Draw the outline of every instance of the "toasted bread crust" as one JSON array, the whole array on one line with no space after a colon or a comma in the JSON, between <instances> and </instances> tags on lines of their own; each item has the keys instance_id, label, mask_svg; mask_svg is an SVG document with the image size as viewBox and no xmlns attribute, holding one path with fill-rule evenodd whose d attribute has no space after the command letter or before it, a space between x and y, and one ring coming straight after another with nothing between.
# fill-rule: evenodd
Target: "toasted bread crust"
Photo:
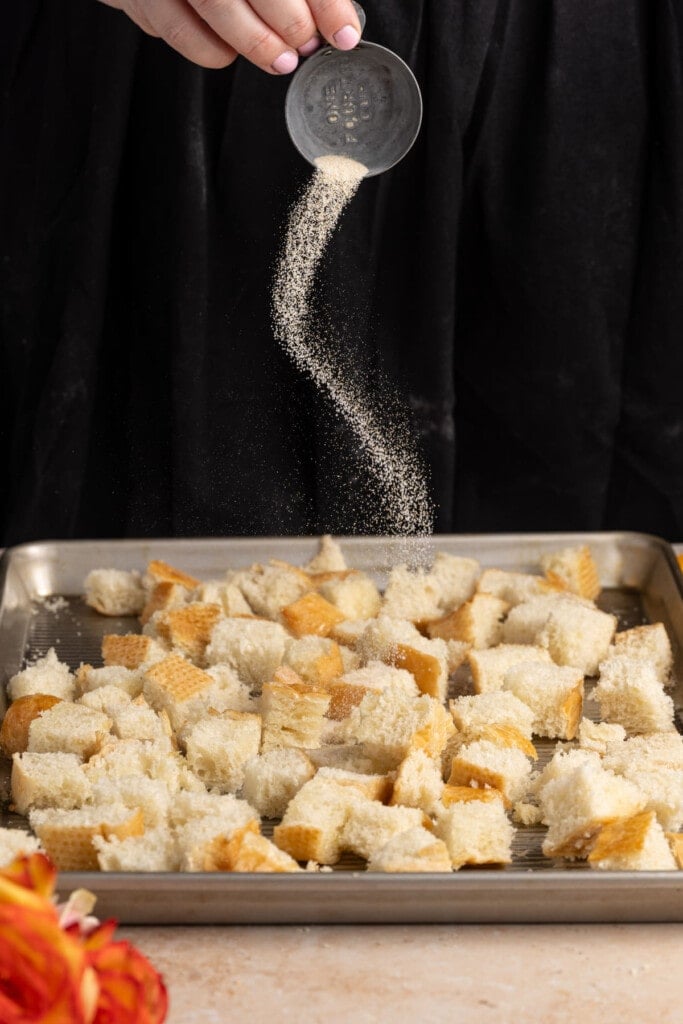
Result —
<instances>
[{"instance_id":1,"label":"toasted bread crust","mask_svg":"<svg viewBox=\"0 0 683 1024\"><path fill-rule=\"evenodd\" d=\"M15 753L22 753L27 750L31 723L46 710L60 702L60 698L47 694L30 694L19 698L12 703L5 714L0 730L0 748L8 758Z\"/></svg>"}]
</instances>

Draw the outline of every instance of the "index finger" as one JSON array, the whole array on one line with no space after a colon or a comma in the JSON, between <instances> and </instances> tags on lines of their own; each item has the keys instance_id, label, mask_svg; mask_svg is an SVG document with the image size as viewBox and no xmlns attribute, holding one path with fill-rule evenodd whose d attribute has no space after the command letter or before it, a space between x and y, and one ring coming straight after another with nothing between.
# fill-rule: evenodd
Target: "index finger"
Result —
<instances>
[{"instance_id":1,"label":"index finger","mask_svg":"<svg viewBox=\"0 0 683 1024\"><path fill-rule=\"evenodd\" d=\"M361 26L354 7L350 0L309 0L309 7L320 32L333 46L343 50L349 50L356 46L361 36Z\"/></svg>"}]
</instances>

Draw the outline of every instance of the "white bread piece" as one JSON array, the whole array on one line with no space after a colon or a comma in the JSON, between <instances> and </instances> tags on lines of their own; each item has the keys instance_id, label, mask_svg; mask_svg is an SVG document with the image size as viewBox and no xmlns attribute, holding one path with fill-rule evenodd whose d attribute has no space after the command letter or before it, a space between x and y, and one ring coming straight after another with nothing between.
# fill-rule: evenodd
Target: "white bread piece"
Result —
<instances>
[{"instance_id":1,"label":"white bread piece","mask_svg":"<svg viewBox=\"0 0 683 1024\"><path fill-rule=\"evenodd\" d=\"M173 750L170 741L115 740L107 745L84 766L84 771L92 783L105 779L111 779L133 775L142 776L162 781L172 793L187 790L194 792L205 792L205 786L189 769L184 759Z\"/></svg>"},{"instance_id":2,"label":"white bread piece","mask_svg":"<svg viewBox=\"0 0 683 1024\"><path fill-rule=\"evenodd\" d=\"M319 781L332 781L339 785L348 786L355 790L367 799L386 803L391 792L391 780L388 774L364 773L332 766L322 766L317 772L316 776Z\"/></svg>"},{"instance_id":3,"label":"white bread piece","mask_svg":"<svg viewBox=\"0 0 683 1024\"><path fill-rule=\"evenodd\" d=\"M142 836L133 836L120 840L114 836L107 838L97 835L93 837L92 843L97 855L98 866L101 871L142 872L177 872L180 868L180 857L175 837L168 827L164 826L153 829L147 828Z\"/></svg>"},{"instance_id":4,"label":"white bread piece","mask_svg":"<svg viewBox=\"0 0 683 1024\"><path fill-rule=\"evenodd\" d=\"M434 814L439 804L444 787L440 769L432 758L428 757L423 750L414 750L399 765L394 783L390 804L417 808L429 815Z\"/></svg>"},{"instance_id":5,"label":"white bread piece","mask_svg":"<svg viewBox=\"0 0 683 1024\"><path fill-rule=\"evenodd\" d=\"M182 608L190 599L190 591L184 586L176 582L165 581L157 583L149 593L144 607L140 616L140 621L143 627L143 635L158 637L157 625L166 613L172 610Z\"/></svg>"},{"instance_id":6,"label":"white bread piece","mask_svg":"<svg viewBox=\"0 0 683 1024\"><path fill-rule=\"evenodd\" d=\"M394 873L425 872L451 872L451 861L447 846L424 827L417 827L400 833L391 839L368 860L367 871Z\"/></svg>"},{"instance_id":7,"label":"white bread piece","mask_svg":"<svg viewBox=\"0 0 683 1024\"><path fill-rule=\"evenodd\" d=\"M518 824L525 827L533 827L541 824L542 818L542 813L540 808L536 804L524 802L516 802L513 808L513 820Z\"/></svg>"},{"instance_id":8,"label":"white bread piece","mask_svg":"<svg viewBox=\"0 0 683 1024\"><path fill-rule=\"evenodd\" d=\"M360 572L352 572L347 575L323 581L319 586L319 591L322 596L336 607L343 615L345 619L351 620L372 618L379 614L382 601L378 587L367 574Z\"/></svg>"},{"instance_id":9,"label":"white bread piece","mask_svg":"<svg viewBox=\"0 0 683 1024\"><path fill-rule=\"evenodd\" d=\"M570 774L580 767L584 765L599 769L603 766L600 757L596 751L577 748L564 748L559 744L552 757L541 772L531 782L529 793L534 797L538 798L547 784L565 774Z\"/></svg>"},{"instance_id":10,"label":"white bread piece","mask_svg":"<svg viewBox=\"0 0 683 1024\"><path fill-rule=\"evenodd\" d=\"M240 711L256 711L256 706L249 687L241 681L238 675L228 664L215 664L206 669L207 674L213 679L213 685L207 690L199 694L200 701L206 701L209 707L217 711L231 710Z\"/></svg>"},{"instance_id":11,"label":"white bread piece","mask_svg":"<svg viewBox=\"0 0 683 1024\"><path fill-rule=\"evenodd\" d=\"M495 568L488 568L482 574L477 585L477 592L490 594L502 599L512 607L542 595L557 592L557 588L542 577L537 575L508 571Z\"/></svg>"},{"instance_id":12,"label":"white bread piece","mask_svg":"<svg viewBox=\"0 0 683 1024\"><path fill-rule=\"evenodd\" d=\"M331 767L364 774L381 774L387 769L383 759L377 760L370 757L363 744L345 743L330 745L324 745L320 748L305 751L315 769L326 767Z\"/></svg>"},{"instance_id":13,"label":"white bread piece","mask_svg":"<svg viewBox=\"0 0 683 1024\"><path fill-rule=\"evenodd\" d=\"M161 781L137 775L123 775L110 779L101 779L93 784L87 803L98 805L120 804L132 810L139 808L142 813L145 826L145 830L166 827L172 798L167 786Z\"/></svg>"},{"instance_id":14,"label":"white bread piece","mask_svg":"<svg viewBox=\"0 0 683 1024\"><path fill-rule=\"evenodd\" d=\"M617 632L614 638L613 653L617 655L624 655L649 662L655 669L659 680L665 685L669 684L673 663L673 657L671 645L664 623L659 622L653 624L638 626L622 632Z\"/></svg>"},{"instance_id":15,"label":"white bread piece","mask_svg":"<svg viewBox=\"0 0 683 1024\"><path fill-rule=\"evenodd\" d=\"M254 615L251 608L238 585L229 581L219 579L202 582L191 594L190 599L197 602L215 604L222 607L224 615L231 617L244 615L249 616Z\"/></svg>"},{"instance_id":16,"label":"white bread piece","mask_svg":"<svg viewBox=\"0 0 683 1024\"><path fill-rule=\"evenodd\" d=\"M623 818L606 825L602 828L592 846L587 860L592 868L604 870L677 870L678 866L663 830L652 811L646 811L629 818Z\"/></svg>"},{"instance_id":17,"label":"white bread piece","mask_svg":"<svg viewBox=\"0 0 683 1024\"><path fill-rule=\"evenodd\" d=\"M412 750L423 749L430 757L438 757L455 730L451 717L440 703L426 695L416 698L402 695L392 689L378 692L372 691L366 694L359 706L354 709L348 720L348 735L364 745L369 757L398 765Z\"/></svg>"},{"instance_id":18,"label":"white bread piece","mask_svg":"<svg viewBox=\"0 0 683 1024\"><path fill-rule=\"evenodd\" d=\"M144 676L144 670L140 669L131 670L121 666L113 666L97 668L85 664L80 666L76 676L78 688L81 694L87 693L102 687L116 686L123 690L132 698L137 697L142 691Z\"/></svg>"},{"instance_id":19,"label":"white bread piece","mask_svg":"<svg viewBox=\"0 0 683 1024\"><path fill-rule=\"evenodd\" d=\"M112 709L110 716L113 721L112 731L114 735L123 740L131 739L161 741L169 735L170 725L148 705L131 701L127 706Z\"/></svg>"},{"instance_id":20,"label":"white bread piece","mask_svg":"<svg viewBox=\"0 0 683 1024\"><path fill-rule=\"evenodd\" d=\"M410 672L414 677L420 691L443 701L447 693L449 670L449 650L445 640L424 638L410 622L383 615L370 623L356 646L357 653L367 661L379 660Z\"/></svg>"},{"instance_id":21,"label":"white bread piece","mask_svg":"<svg viewBox=\"0 0 683 1024\"><path fill-rule=\"evenodd\" d=\"M146 668L143 678L143 693L148 704L158 712L166 711L175 731L181 730L191 712L196 706L195 701L214 686L214 681L211 676L176 653L167 656L164 660Z\"/></svg>"},{"instance_id":22,"label":"white bread piece","mask_svg":"<svg viewBox=\"0 0 683 1024\"><path fill-rule=\"evenodd\" d=\"M202 871L219 871L261 873L267 872L282 873L298 872L303 870L296 861L264 836L254 831L249 827L233 830L229 837L219 835L206 847Z\"/></svg>"},{"instance_id":23,"label":"white bread piece","mask_svg":"<svg viewBox=\"0 0 683 1024\"><path fill-rule=\"evenodd\" d=\"M91 785L84 771L81 759L74 753L26 753L13 755L11 777L11 798L17 813L25 816L31 808L58 807L66 809L76 808L86 802L91 792Z\"/></svg>"},{"instance_id":24,"label":"white bread piece","mask_svg":"<svg viewBox=\"0 0 683 1024\"><path fill-rule=\"evenodd\" d=\"M259 820L257 812L245 801L236 799L233 795L199 794L181 793L173 802L170 814L170 822L174 826L181 860L181 871L203 871L207 859L211 854L211 845L218 836L229 838L239 829L247 828L255 832L259 832Z\"/></svg>"},{"instance_id":25,"label":"white bread piece","mask_svg":"<svg viewBox=\"0 0 683 1024\"><path fill-rule=\"evenodd\" d=\"M542 556L540 560L541 568L550 582L566 589L580 596L593 601L599 596L601 588L598 570L588 546L570 547Z\"/></svg>"},{"instance_id":26,"label":"white bread piece","mask_svg":"<svg viewBox=\"0 0 683 1024\"><path fill-rule=\"evenodd\" d=\"M532 729L534 734L548 738L571 739L575 737L582 714L584 689L583 673L580 669L536 662L522 662L511 667L506 673L504 679L504 688L530 707L534 715Z\"/></svg>"},{"instance_id":27,"label":"white bread piece","mask_svg":"<svg viewBox=\"0 0 683 1024\"><path fill-rule=\"evenodd\" d=\"M116 836L122 839L132 835L142 835L144 831L143 815L139 809L133 811L121 804L111 804L104 806L88 806L72 810L52 809L37 809L29 812L29 823L41 842L48 855L60 871L98 870L97 852L93 844L94 837L98 835L105 837Z\"/></svg>"},{"instance_id":28,"label":"white bread piece","mask_svg":"<svg viewBox=\"0 0 683 1024\"><path fill-rule=\"evenodd\" d=\"M409 570L404 564L391 569L381 604L381 615L413 622L434 620L442 613L440 604L441 586L432 576L419 569L414 571Z\"/></svg>"},{"instance_id":29,"label":"white bread piece","mask_svg":"<svg viewBox=\"0 0 683 1024\"><path fill-rule=\"evenodd\" d=\"M402 806L387 806L375 800L361 797L352 805L342 831L342 845L344 849L368 860L381 850L393 837L411 829L423 827L428 821L421 810Z\"/></svg>"},{"instance_id":30,"label":"white bread piece","mask_svg":"<svg viewBox=\"0 0 683 1024\"><path fill-rule=\"evenodd\" d=\"M164 646L152 637L136 633L127 634L106 634L102 640L102 656L105 667L120 666L129 669L139 669L142 664L151 664L163 659L166 655L167 651Z\"/></svg>"},{"instance_id":31,"label":"white bread piece","mask_svg":"<svg viewBox=\"0 0 683 1024\"><path fill-rule=\"evenodd\" d=\"M433 639L455 640L467 643L477 649L492 647L500 643L503 638L503 621L510 606L501 599L488 594L477 594L452 612L427 624L428 635Z\"/></svg>"},{"instance_id":32,"label":"white bread piece","mask_svg":"<svg viewBox=\"0 0 683 1024\"><path fill-rule=\"evenodd\" d=\"M206 658L209 665L225 663L235 670L241 679L253 688L260 689L263 683L271 679L277 667L283 663L288 634L280 623L240 618L226 618L219 621L214 628L210 643L206 650Z\"/></svg>"},{"instance_id":33,"label":"white bread piece","mask_svg":"<svg viewBox=\"0 0 683 1024\"><path fill-rule=\"evenodd\" d=\"M657 732L675 731L673 700L665 693L654 667L647 662L619 654L600 664L600 679L591 696L599 703L601 718L607 722L620 724L630 735Z\"/></svg>"},{"instance_id":34,"label":"white bread piece","mask_svg":"<svg viewBox=\"0 0 683 1024\"><path fill-rule=\"evenodd\" d=\"M98 751L109 735L113 722L107 715L78 704L63 701L46 710L32 722L29 729L28 748L30 752L55 752L74 753L85 761Z\"/></svg>"},{"instance_id":35,"label":"white bread piece","mask_svg":"<svg viewBox=\"0 0 683 1024\"><path fill-rule=\"evenodd\" d=\"M564 603L551 612L538 638L539 645L547 647L552 658L557 664L580 669L584 675L597 675L598 667L607 655L616 629L617 621L616 616L594 609L568 603Z\"/></svg>"},{"instance_id":36,"label":"white bread piece","mask_svg":"<svg viewBox=\"0 0 683 1024\"><path fill-rule=\"evenodd\" d=\"M337 643L325 637L311 635L287 641L284 660L284 664L289 666L307 683L324 688L327 684L340 677L345 671L341 651Z\"/></svg>"},{"instance_id":37,"label":"white bread piece","mask_svg":"<svg viewBox=\"0 0 683 1024\"><path fill-rule=\"evenodd\" d=\"M281 823L274 828L273 839L275 844L298 861L315 861L321 864L336 864L343 851L342 832L353 805L364 799L355 788L337 783L333 780L315 777L302 787L289 804Z\"/></svg>"},{"instance_id":38,"label":"white bread piece","mask_svg":"<svg viewBox=\"0 0 683 1024\"><path fill-rule=\"evenodd\" d=\"M577 737L580 749L595 751L602 756L606 753L610 744L622 742L626 737L626 733L622 726L605 722L595 723L586 718L582 718L579 724Z\"/></svg>"},{"instance_id":39,"label":"white bread piece","mask_svg":"<svg viewBox=\"0 0 683 1024\"><path fill-rule=\"evenodd\" d=\"M622 742L609 743L604 759L604 765L618 773L633 770L651 770L661 767L683 770L683 736L675 732L663 732L633 736Z\"/></svg>"},{"instance_id":40,"label":"white bread piece","mask_svg":"<svg viewBox=\"0 0 683 1024\"><path fill-rule=\"evenodd\" d=\"M529 787L531 767L527 757L518 747L500 748L494 743L487 740L477 740L460 748L452 762L448 785L498 789L507 806L522 800L526 794Z\"/></svg>"},{"instance_id":41,"label":"white bread piece","mask_svg":"<svg viewBox=\"0 0 683 1024\"><path fill-rule=\"evenodd\" d=\"M659 767L645 770L641 768L627 770L622 773L624 778L636 785L646 798L645 809L653 811L662 827L668 831L677 832L683 825L683 769Z\"/></svg>"},{"instance_id":42,"label":"white bread piece","mask_svg":"<svg viewBox=\"0 0 683 1024\"><path fill-rule=\"evenodd\" d=\"M5 713L0 726L0 750L6 757L10 757L15 753L21 753L27 749L30 726L33 720L61 699L52 695L40 694L29 694L13 701Z\"/></svg>"},{"instance_id":43,"label":"white bread piece","mask_svg":"<svg viewBox=\"0 0 683 1024\"><path fill-rule=\"evenodd\" d=\"M105 714L113 719L116 712L132 704L132 700L127 691L118 686L107 684L85 693L77 699L76 703Z\"/></svg>"},{"instance_id":44,"label":"white bread piece","mask_svg":"<svg viewBox=\"0 0 683 1024\"><path fill-rule=\"evenodd\" d=\"M371 660L363 667L343 674L338 681L340 683L361 688L365 691L390 691L395 692L397 696L416 697L420 695L413 675L405 670L397 668L380 661Z\"/></svg>"},{"instance_id":45,"label":"white bread piece","mask_svg":"<svg viewBox=\"0 0 683 1024\"><path fill-rule=\"evenodd\" d=\"M113 569L95 569L87 575L84 582L85 602L101 614L109 616L131 616L140 614L146 602L146 595L139 573Z\"/></svg>"},{"instance_id":46,"label":"white bread piece","mask_svg":"<svg viewBox=\"0 0 683 1024\"><path fill-rule=\"evenodd\" d=\"M231 711L227 711L217 715L212 715L194 724L186 737L186 756L189 767L204 783L211 790L236 793L242 786L244 779L244 765L249 759L258 755L261 742L261 715Z\"/></svg>"},{"instance_id":47,"label":"white bread piece","mask_svg":"<svg viewBox=\"0 0 683 1024\"><path fill-rule=\"evenodd\" d=\"M0 827L0 869L7 868L18 856L29 856L34 853L43 851L42 845L36 836L23 829Z\"/></svg>"},{"instance_id":48,"label":"white bread piece","mask_svg":"<svg viewBox=\"0 0 683 1024\"><path fill-rule=\"evenodd\" d=\"M453 675L464 662L471 648L469 643L464 641L452 640L446 640L448 667L449 675Z\"/></svg>"},{"instance_id":49,"label":"white bread piece","mask_svg":"<svg viewBox=\"0 0 683 1024\"><path fill-rule=\"evenodd\" d=\"M43 694L55 696L65 701L70 701L74 699L76 691L75 680L67 665L59 661L54 648L50 648L46 655L10 678L7 689L10 700L15 700L23 696L34 694Z\"/></svg>"},{"instance_id":50,"label":"white bread piece","mask_svg":"<svg viewBox=\"0 0 683 1024\"><path fill-rule=\"evenodd\" d=\"M454 610L473 596L481 569L480 565L477 560L460 556L456 556L443 552L438 552L435 557L431 568L428 574L429 579L436 588L441 614Z\"/></svg>"},{"instance_id":51,"label":"white bread piece","mask_svg":"<svg viewBox=\"0 0 683 1024\"><path fill-rule=\"evenodd\" d=\"M290 748L278 748L251 758L243 766L244 777L241 794L264 818L282 818L289 803L306 782L313 778L316 770L311 760L302 750Z\"/></svg>"},{"instance_id":52,"label":"white bread piece","mask_svg":"<svg viewBox=\"0 0 683 1024\"><path fill-rule=\"evenodd\" d=\"M261 566L256 564L248 573L241 575L239 582L240 589L254 612L269 619L277 619L283 608L297 601L306 593L312 590L313 585L307 573L292 566L278 565Z\"/></svg>"},{"instance_id":53,"label":"white bread piece","mask_svg":"<svg viewBox=\"0 0 683 1024\"><path fill-rule=\"evenodd\" d=\"M543 843L543 852L547 857L585 858L590 850L591 841L601 827L617 818L629 817L644 809L646 800L638 788L628 781L605 770L599 764L583 763L572 771L565 771L544 786L539 795L539 801L548 830Z\"/></svg>"},{"instance_id":54,"label":"white bread piece","mask_svg":"<svg viewBox=\"0 0 683 1024\"><path fill-rule=\"evenodd\" d=\"M313 688L305 684L265 683L262 689L261 708L263 727L261 748L264 753L275 748L289 747L304 748L320 747L325 715L332 699L328 693Z\"/></svg>"},{"instance_id":55,"label":"white bread piece","mask_svg":"<svg viewBox=\"0 0 683 1024\"><path fill-rule=\"evenodd\" d=\"M484 729L493 726L511 727L519 731L522 736L530 741L532 735L533 713L529 707L509 691L490 691L481 694L461 696L449 702L449 707L456 728L465 741L478 739Z\"/></svg>"},{"instance_id":56,"label":"white bread piece","mask_svg":"<svg viewBox=\"0 0 683 1024\"><path fill-rule=\"evenodd\" d=\"M551 613L568 605L594 609L593 603L568 593L552 593L544 596L540 596L524 602L511 608L502 628L502 641L511 644L523 644L538 645L538 639L544 628Z\"/></svg>"},{"instance_id":57,"label":"white bread piece","mask_svg":"<svg viewBox=\"0 0 683 1024\"><path fill-rule=\"evenodd\" d=\"M347 568L347 564L341 548L331 535L327 534L320 537L318 551L305 567L306 572L310 574L316 574L332 572L344 572Z\"/></svg>"},{"instance_id":58,"label":"white bread piece","mask_svg":"<svg viewBox=\"0 0 683 1024\"><path fill-rule=\"evenodd\" d=\"M205 650L211 639L213 629L217 622L224 617L222 605L196 602L189 602L182 607L169 610L158 619L156 627L158 634L168 646L201 667L205 666Z\"/></svg>"},{"instance_id":59,"label":"white bread piece","mask_svg":"<svg viewBox=\"0 0 683 1024\"><path fill-rule=\"evenodd\" d=\"M520 663L531 662L552 663L550 656L545 648L532 645L502 644L482 650L470 650L466 656L471 671L475 692L479 694L502 690L506 672L513 666Z\"/></svg>"},{"instance_id":60,"label":"white bread piece","mask_svg":"<svg viewBox=\"0 0 683 1024\"><path fill-rule=\"evenodd\" d=\"M341 645L354 650L366 629L372 620L367 618L359 618L355 619L347 619L334 626L329 635L334 640Z\"/></svg>"},{"instance_id":61,"label":"white bread piece","mask_svg":"<svg viewBox=\"0 0 683 1024\"><path fill-rule=\"evenodd\" d=\"M436 835L444 841L448 850L452 867L457 870L465 865L500 864L510 863L512 859L511 848L514 830L500 800L487 801L474 800L465 802L456 802L441 810L437 817L435 831Z\"/></svg>"}]
</instances>

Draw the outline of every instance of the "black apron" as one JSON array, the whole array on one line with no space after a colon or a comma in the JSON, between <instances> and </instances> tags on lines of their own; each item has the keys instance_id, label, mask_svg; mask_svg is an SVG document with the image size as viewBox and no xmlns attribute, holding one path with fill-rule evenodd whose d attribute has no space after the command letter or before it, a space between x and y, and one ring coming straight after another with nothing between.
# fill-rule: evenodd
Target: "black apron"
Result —
<instances>
[{"instance_id":1,"label":"black apron","mask_svg":"<svg viewBox=\"0 0 683 1024\"><path fill-rule=\"evenodd\" d=\"M631 528L683 539L683 112L681 15L673 0L366 0L367 38L396 50L414 69L424 92L425 122L414 151L394 170L364 183L340 224L320 277L320 302L340 310L346 356L372 387L387 377L409 413L429 467L439 531L511 531ZM96 0L27 0L11 6L2 55L3 103L0 172L0 540L6 544L43 537L281 534L346 531L368 478L354 437L308 380L298 374L272 338L268 291L289 208L311 173L287 138L282 108L288 81L264 75L244 61L222 71L200 70Z\"/></svg>"}]
</instances>

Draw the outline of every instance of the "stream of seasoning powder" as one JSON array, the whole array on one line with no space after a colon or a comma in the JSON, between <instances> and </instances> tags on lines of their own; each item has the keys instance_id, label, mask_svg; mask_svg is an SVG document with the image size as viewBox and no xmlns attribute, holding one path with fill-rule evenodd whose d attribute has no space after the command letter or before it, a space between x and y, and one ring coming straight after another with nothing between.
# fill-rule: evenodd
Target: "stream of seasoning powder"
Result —
<instances>
[{"instance_id":1,"label":"stream of seasoning powder","mask_svg":"<svg viewBox=\"0 0 683 1024\"><path fill-rule=\"evenodd\" d=\"M433 508L428 489L426 469L407 423L397 422L383 407L392 405L371 396L357 381L346 375L339 361L335 360L333 340L321 336L320 324L312 321L311 302L317 268L345 207L353 197L368 170L362 164L343 156L325 156L316 160L316 171L307 189L291 211L284 247L277 266L272 295L272 314L275 335L300 371L306 374L329 399L351 428L360 447L364 465L375 483L376 508L366 511L361 531L409 537L427 535L432 531Z\"/></svg>"}]
</instances>

